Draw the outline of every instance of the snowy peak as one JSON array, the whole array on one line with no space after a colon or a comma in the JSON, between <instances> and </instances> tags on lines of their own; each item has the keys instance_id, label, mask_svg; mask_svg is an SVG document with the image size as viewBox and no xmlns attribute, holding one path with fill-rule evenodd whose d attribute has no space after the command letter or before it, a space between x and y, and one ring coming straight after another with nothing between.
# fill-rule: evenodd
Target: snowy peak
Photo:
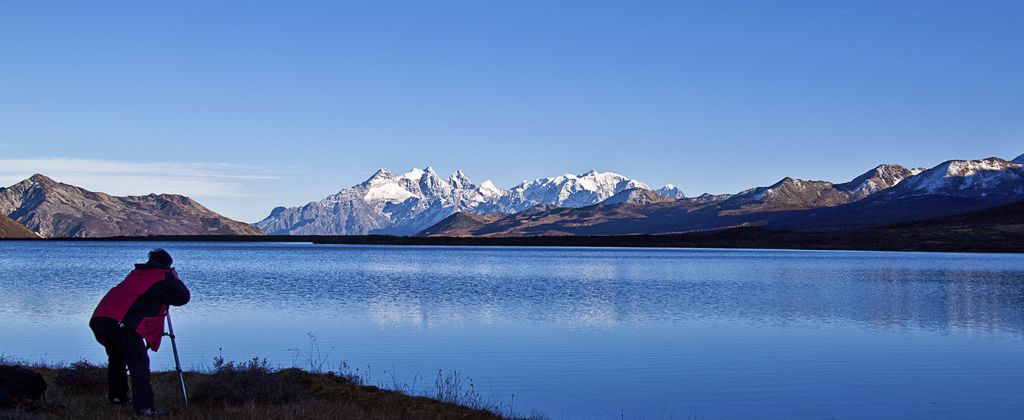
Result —
<instances>
[{"instance_id":1,"label":"snowy peak","mask_svg":"<svg viewBox=\"0 0 1024 420\"><path fill-rule=\"evenodd\" d=\"M471 180L460 170L448 177L447 183L454 188L462 189L469 188L473 187Z\"/></svg>"},{"instance_id":2,"label":"snowy peak","mask_svg":"<svg viewBox=\"0 0 1024 420\"><path fill-rule=\"evenodd\" d=\"M497 197L503 195L507 193L506 191L501 189L494 184L491 180L486 180L481 183L478 189L482 196L489 198L493 197Z\"/></svg>"},{"instance_id":3,"label":"snowy peak","mask_svg":"<svg viewBox=\"0 0 1024 420\"><path fill-rule=\"evenodd\" d=\"M364 190L362 196L363 200L367 203L379 206L388 203L395 204L402 203L412 198L426 199L438 197L448 197L453 189L472 187L471 181L463 175L460 181L464 184L454 188L449 182L441 179L430 166L423 169L414 168L398 177L383 167L366 181L351 188ZM347 189L332 197L343 198Z\"/></svg>"},{"instance_id":4,"label":"snowy peak","mask_svg":"<svg viewBox=\"0 0 1024 420\"><path fill-rule=\"evenodd\" d=\"M420 180L427 171L417 168L412 168L407 172L402 175L402 178L414 181ZM426 169L430 169L429 167Z\"/></svg>"},{"instance_id":5,"label":"snowy peak","mask_svg":"<svg viewBox=\"0 0 1024 420\"><path fill-rule=\"evenodd\" d=\"M491 211L497 211L505 213L516 213L540 205L554 205L560 207L581 207L599 203L627 189L650 189L647 185L612 172L598 172L594 169L579 175L567 174L551 178L543 178L531 181L526 181L514 187L502 198L487 208Z\"/></svg>"},{"instance_id":6,"label":"snowy peak","mask_svg":"<svg viewBox=\"0 0 1024 420\"><path fill-rule=\"evenodd\" d=\"M583 187L589 190L601 192L605 191L618 190L620 191L625 188L637 188L650 189L647 185L637 181L632 180L622 175L611 172L600 173L595 170L591 170L577 177L582 183Z\"/></svg>"},{"instance_id":7,"label":"snowy peak","mask_svg":"<svg viewBox=\"0 0 1024 420\"><path fill-rule=\"evenodd\" d=\"M1013 167L1015 164L996 157L992 157L987 159L967 161L957 160L945 162L946 172L946 177L968 177L977 175L981 172L990 171L1001 171Z\"/></svg>"},{"instance_id":8,"label":"snowy peak","mask_svg":"<svg viewBox=\"0 0 1024 420\"><path fill-rule=\"evenodd\" d=\"M849 193L851 197L851 201L856 201L862 199L879 191L893 187L909 177L916 175L925 170L921 168L908 169L900 165L892 164L884 164L878 166L867 172L846 183L836 185L837 189Z\"/></svg>"},{"instance_id":9,"label":"snowy peak","mask_svg":"<svg viewBox=\"0 0 1024 420\"><path fill-rule=\"evenodd\" d=\"M419 186L421 191L421 195L427 197L432 197L449 195L454 188L441 178L431 167L427 167L422 172L419 179Z\"/></svg>"},{"instance_id":10,"label":"snowy peak","mask_svg":"<svg viewBox=\"0 0 1024 420\"><path fill-rule=\"evenodd\" d=\"M380 168L369 178L365 182L360 185L364 186L381 185L387 183L392 182L397 179L396 175L385 168Z\"/></svg>"},{"instance_id":11,"label":"snowy peak","mask_svg":"<svg viewBox=\"0 0 1024 420\"><path fill-rule=\"evenodd\" d=\"M394 180L378 180L367 181L366 185L366 190L363 196L363 200L369 203L389 202L390 203L400 203L416 195L409 191Z\"/></svg>"},{"instance_id":12,"label":"snowy peak","mask_svg":"<svg viewBox=\"0 0 1024 420\"><path fill-rule=\"evenodd\" d=\"M679 188L672 184L667 184L655 191L657 194L676 200L680 199L685 198L685 195Z\"/></svg>"},{"instance_id":13,"label":"snowy peak","mask_svg":"<svg viewBox=\"0 0 1024 420\"><path fill-rule=\"evenodd\" d=\"M977 193L992 194L1008 193L1021 190L1021 184L1024 179L1024 165L993 157L980 160L953 160L945 162L908 179L898 186L898 190L904 192L913 192L943 195L973 195Z\"/></svg>"}]
</instances>

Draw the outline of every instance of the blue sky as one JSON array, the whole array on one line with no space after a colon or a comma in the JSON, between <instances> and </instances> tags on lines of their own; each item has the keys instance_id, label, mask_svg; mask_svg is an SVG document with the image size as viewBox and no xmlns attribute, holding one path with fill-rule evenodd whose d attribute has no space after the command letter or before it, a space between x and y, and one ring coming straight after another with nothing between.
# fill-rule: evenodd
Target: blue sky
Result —
<instances>
[{"instance_id":1,"label":"blue sky","mask_svg":"<svg viewBox=\"0 0 1024 420\"><path fill-rule=\"evenodd\" d=\"M37 171L91 189L120 194L167 192L188 194L227 216L250 222L263 218L273 206L303 204L364 180L381 166L398 172L429 165L445 174L461 169L476 182L491 179L504 188L523 180L591 169L618 172L654 185L673 183L689 194L734 192L787 177L846 181L882 162L929 167L951 158L1015 157L1024 151L1024 2L1018 1L818 1L655 1L275 2L230 1L122 2L0 2L0 184L8 185Z\"/></svg>"}]
</instances>

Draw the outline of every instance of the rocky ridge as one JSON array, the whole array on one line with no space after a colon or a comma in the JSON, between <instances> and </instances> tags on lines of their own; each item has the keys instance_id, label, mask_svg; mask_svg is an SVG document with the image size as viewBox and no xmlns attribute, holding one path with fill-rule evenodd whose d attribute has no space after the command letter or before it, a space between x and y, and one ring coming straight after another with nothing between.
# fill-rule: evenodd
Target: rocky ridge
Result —
<instances>
[{"instance_id":1,"label":"rocky ridge","mask_svg":"<svg viewBox=\"0 0 1024 420\"><path fill-rule=\"evenodd\" d=\"M58 182L37 173L29 178L7 188L0 188L0 214L4 214L43 237L98 237L166 235L262 235L260 230L244 223L228 219L210 210L188 197L170 194L151 194L143 196L117 197Z\"/></svg>"}]
</instances>

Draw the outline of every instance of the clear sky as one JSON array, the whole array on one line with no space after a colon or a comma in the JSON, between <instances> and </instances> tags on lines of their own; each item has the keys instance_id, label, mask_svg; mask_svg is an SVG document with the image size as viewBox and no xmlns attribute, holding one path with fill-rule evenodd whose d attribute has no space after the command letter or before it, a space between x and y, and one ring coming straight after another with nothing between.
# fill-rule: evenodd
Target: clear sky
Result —
<instances>
[{"instance_id":1,"label":"clear sky","mask_svg":"<svg viewBox=\"0 0 1024 420\"><path fill-rule=\"evenodd\" d=\"M263 218L276 205L301 205L362 181L382 166L397 172L430 165L445 175L460 168L476 183L488 178L507 188L523 180L594 169L621 173L655 186L673 182L688 194L734 192L787 177L846 181L882 162L928 167L953 158L1014 157L1024 152L1024 1L601 1L327 2L301 1L45 2L0 0L0 184L9 185L37 171L86 188L118 194L165 192L188 194L227 216L250 222Z\"/></svg>"}]
</instances>

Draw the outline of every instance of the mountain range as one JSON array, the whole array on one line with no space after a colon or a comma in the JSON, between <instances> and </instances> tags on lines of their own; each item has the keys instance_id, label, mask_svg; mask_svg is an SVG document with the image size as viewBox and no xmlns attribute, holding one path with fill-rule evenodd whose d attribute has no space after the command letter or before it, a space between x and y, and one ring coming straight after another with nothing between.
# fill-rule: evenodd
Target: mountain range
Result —
<instances>
[{"instance_id":1,"label":"mountain range","mask_svg":"<svg viewBox=\"0 0 1024 420\"><path fill-rule=\"evenodd\" d=\"M574 208L596 204L627 190L641 189L650 190L645 184L614 173L592 171L579 175L568 174L524 182L507 190L496 187L490 180L476 185L460 171L442 179L431 167L423 169L413 169L401 175L397 175L385 169L381 169L363 183L342 190L321 200L298 207L273 209L269 216L255 225L269 234L318 235L362 235L369 234L414 235L455 213L464 212L479 214L497 213L511 214L541 206Z\"/></svg>"},{"instance_id":2,"label":"mountain range","mask_svg":"<svg viewBox=\"0 0 1024 420\"><path fill-rule=\"evenodd\" d=\"M444 221L421 234L433 236L496 236L669 234L748 226L807 231L856 229L947 216L1024 200L1024 169L1023 156L1011 161L995 158L969 161L957 160L948 161L928 170L907 168L897 165L881 165L848 182L839 184L785 178L769 186L750 189L730 196L707 196L649 203L609 202L577 208L556 208L512 214L484 223L463 219L458 223ZM444 230L439 226L454 226Z\"/></svg>"},{"instance_id":3,"label":"mountain range","mask_svg":"<svg viewBox=\"0 0 1024 420\"><path fill-rule=\"evenodd\" d=\"M299 207L277 207L263 220L251 225L227 219L187 197L169 194L117 197L61 183L39 174L0 191L0 237L87 237L181 235L347 235L381 234L403 236L516 237L531 236L669 234L749 227L801 232L850 231L961 214L1024 200L1024 154L1010 161L994 157L980 160L950 160L928 169L885 164L871 169L849 181L839 183L786 177L772 184L731 194L689 196L670 184L656 190L639 181L615 173L591 171L579 175L567 174L527 181L504 190L488 180L476 185L461 170L443 179L432 168L414 169L400 175L381 168L366 181Z\"/></svg>"},{"instance_id":4,"label":"mountain range","mask_svg":"<svg viewBox=\"0 0 1024 420\"><path fill-rule=\"evenodd\" d=\"M185 196L168 194L151 194L144 196L117 197L58 182L38 174L12 186L0 189L0 215L4 215L43 237L95 237L173 235L262 235L261 231L247 224L225 218Z\"/></svg>"}]
</instances>

